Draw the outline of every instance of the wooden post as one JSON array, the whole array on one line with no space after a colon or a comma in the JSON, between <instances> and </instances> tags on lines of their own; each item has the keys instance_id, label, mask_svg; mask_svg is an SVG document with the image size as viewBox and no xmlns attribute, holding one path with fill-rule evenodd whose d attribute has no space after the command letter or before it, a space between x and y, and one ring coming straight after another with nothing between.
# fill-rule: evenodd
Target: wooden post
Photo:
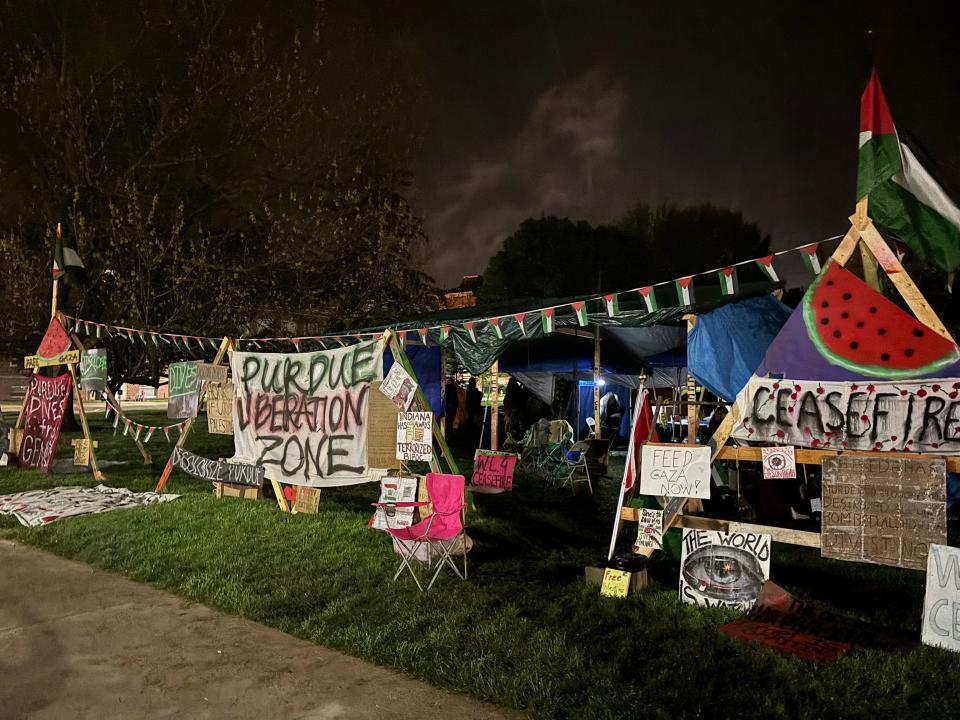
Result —
<instances>
[{"instance_id":1,"label":"wooden post","mask_svg":"<svg viewBox=\"0 0 960 720\"><path fill-rule=\"evenodd\" d=\"M89 444L89 455L90 465L95 479L99 481L103 480L104 476L97 464L94 447L95 447L93 439L91 435L85 411L79 391L77 374L72 363L67 365L73 381L74 389L77 393L79 414L84 435Z\"/></svg>"},{"instance_id":2,"label":"wooden post","mask_svg":"<svg viewBox=\"0 0 960 720\"><path fill-rule=\"evenodd\" d=\"M881 287L879 277L877 260L870 251L866 243L862 241L859 245L863 268L865 282L873 289L878 292L881 292Z\"/></svg>"},{"instance_id":3,"label":"wooden post","mask_svg":"<svg viewBox=\"0 0 960 720\"><path fill-rule=\"evenodd\" d=\"M57 316L58 293L59 277L54 275L52 286L51 318L52 319ZM56 230L56 242L58 247L62 239L61 223L57 223ZM63 267L60 271L64 271Z\"/></svg>"},{"instance_id":4,"label":"wooden post","mask_svg":"<svg viewBox=\"0 0 960 720\"><path fill-rule=\"evenodd\" d=\"M687 418L688 432L687 445L696 445L699 425L699 407L695 404L696 392L696 382L688 368L687 389ZM687 318L688 334L693 329L695 322L695 316Z\"/></svg>"},{"instance_id":5,"label":"wooden post","mask_svg":"<svg viewBox=\"0 0 960 720\"><path fill-rule=\"evenodd\" d=\"M490 369L491 382L490 403L490 449L493 451L499 451L499 409L500 405L499 394L499 369L498 360L495 360Z\"/></svg>"},{"instance_id":6,"label":"wooden post","mask_svg":"<svg viewBox=\"0 0 960 720\"><path fill-rule=\"evenodd\" d=\"M595 323L594 328L593 378L593 401L595 428L595 439L602 439L601 418L601 401L600 386L601 380L600 347L600 326ZM579 396L579 387L577 390Z\"/></svg>"}]
</instances>

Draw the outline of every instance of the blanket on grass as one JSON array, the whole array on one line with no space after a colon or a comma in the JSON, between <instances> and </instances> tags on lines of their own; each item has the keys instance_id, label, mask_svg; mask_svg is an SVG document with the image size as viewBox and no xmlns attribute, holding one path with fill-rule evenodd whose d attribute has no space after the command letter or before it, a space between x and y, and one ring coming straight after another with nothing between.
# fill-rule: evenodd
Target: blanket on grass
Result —
<instances>
[{"instance_id":1,"label":"blanket on grass","mask_svg":"<svg viewBox=\"0 0 960 720\"><path fill-rule=\"evenodd\" d=\"M10 495L0 495L0 514L13 514L24 526L41 526L62 518L86 514L99 513L122 508L141 507L177 499L180 495L170 494L159 494L148 492L136 493L124 488L113 488L101 484L95 487L61 487L17 493Z\"/></svg>"}]
</instances>

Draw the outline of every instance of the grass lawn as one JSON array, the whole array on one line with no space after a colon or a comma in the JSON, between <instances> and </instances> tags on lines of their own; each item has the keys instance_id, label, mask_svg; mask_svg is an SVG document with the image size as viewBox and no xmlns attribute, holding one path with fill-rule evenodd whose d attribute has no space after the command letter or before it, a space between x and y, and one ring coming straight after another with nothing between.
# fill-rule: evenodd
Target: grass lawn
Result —
<instances>
[{"instance_id":1,"label":"grass lawn","mask_svg":"<svg viewBox=\"0 0 960 720\"><path fill-rule=\"evenodd\" d=\"M466 584L447 574L430 593L420 593L411 581L390 582L397 560L385 535L365 528L377 486L324 490L318 516L282 514L272 501L215 500L210 486L175 471L167 490L184 495L180 500L148 508L67 519L39 529L21 528L11 516L0 516L0 534L158 587L472 696L547 718L684 717L960 717L960 698L951 680L960 670L960 656L925 646L904 654L856 650L829 666L783 656L760 646L727 638L717 630L737 613L682 605L677 601L677 564L663 557L651 566L652 586L626 601L604 598L582 581L584 565L597 562L606 552L618 481L601 480L595 497L546 497L535 481L521 478L513 494L476 497L478 511L468 518L475 545ZM843 613L919 633L924 580L923 573L819 559L819 551L775 545L771 578L797 595ZM99 417L94 423L101 459L130 460L128 465L107 469L107 484L152 491L169 449L161 433L152 440L153 467L144 467L131 439L116 435ZM57 485L94 484L88 475L60 476L0 467L0 494ZM211 458L232 453L232 438L207 435L200 421L187 448Z\"/></svg>"}]
</instances>

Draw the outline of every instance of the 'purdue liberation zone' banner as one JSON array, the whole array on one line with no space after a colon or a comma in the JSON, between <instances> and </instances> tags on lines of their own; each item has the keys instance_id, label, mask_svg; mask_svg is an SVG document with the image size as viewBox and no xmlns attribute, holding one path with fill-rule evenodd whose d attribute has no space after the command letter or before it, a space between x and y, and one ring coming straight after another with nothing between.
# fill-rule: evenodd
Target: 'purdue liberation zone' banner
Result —
<instances>
[{"instance_id":1,"label":"'purdue liberation zone' banner","mask_svg":"<svg viewBox=\"0 0 960 720\"><path fill-rule=\"evenodd\" d=\"M367 423L371 382L382 379L382 346L373 340L344 348L306 353L264 353L232 352L231 367L234 380L233 419L236 461L264 466L266 478L282 482L317 487L339 486L379 480L386 472L369 469L367 462Z\"/></svg>"}]
</instances>

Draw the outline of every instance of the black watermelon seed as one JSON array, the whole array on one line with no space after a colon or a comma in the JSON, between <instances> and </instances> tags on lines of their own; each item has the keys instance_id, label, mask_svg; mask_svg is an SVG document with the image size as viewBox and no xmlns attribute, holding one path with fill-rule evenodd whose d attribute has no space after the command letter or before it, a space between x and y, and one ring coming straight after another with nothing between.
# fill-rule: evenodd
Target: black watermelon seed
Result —
<instances>
[{"instance_id":1,"label":"black watermelon seed","mask_svg":"<svg viewBox=\"0 0 960 720\"><path fill-rule=\"evenodd\" d=\"M863 321L859 321L856 323L856 327L859 328L863 328L865 323Z\"/></svg>"},{"instance_id":2,"label":"black watermelon seed","mask_svg":"<svg viewBox=\"0 0 960 720\"><path fill-rule=\"evenodd\" d=\"M830 280L829 279L826 283L827 286L832 286L834 285L834 281Z\"/></svg>"},{"instance_id":3,"label":"black watermelon seed","mask_svg":"<svg viewBox=\"0 0 960 720\"><path fill-rule=\"evenodd\" d=\"M924 333L924 331L918 328L914 328L912 332L915 337L919 338L923 337Z\"/></svg>"},{"instance_id":4,"label":"black watermelon seed","mask_svg":"<svg viewBox=\"0 0 960 720\"><path fill-rule=\"evenodd\" d=\"M914 354L914 350L910 348L909 348L904 351L904 355L909 358L910 357Z\"/></svg>"},{"instance_id":5,"label":"black watermelon seed","mask_svg":"<svg viewBox=\"0 0 960 720\"><path fill-rule=\"evenodd\" d=\"M881 336L882 336L886 334L886 330L884 328L880 328L877 330L877 334Z\"/></svg>"},{"instance_id":6,"label":"black watermelon seed","mask_svg":"<svg viewBox=\"0 0 960 720\"><path fill-rule=\"evenodd\" d=\"M844 319L850 318L849 317L849 313L845 311L841 313L841 317Z\"/></svg>"},{"instance_id":7,"label":"black watermelon seed","mask_svg":"<svg viewBox=\"0 0 960 720\"><path fill-rule=\"evenodd\" d=\"M889 353L882 353L880 357L882 361L887 362L885 361L889 361L890 357Z\"/></svg>"},{"instance_id":8,"label":"black watermelon seed","mask_svg":"<svg viewBox=\"0 0 960 720\"><path fill-rule=\"evenodd\" d=\"M837 330L836 329L833 333L833 337L838 338L840 338L842 334L841 331Z\"/></svg>"},{"instance_id":9,"label":"black watermelon seed","mask_svg":"<svg viewBox=\"0 0 960 720\"><path fill-rule=\"evenodd\" d=\"M830 307L828 301L822 301L821 303L821 307L824 308Z\"/></svg>"},{"instance_id":10,"label":"black watermelon seed","mask_svg":"<svg viewBox=\"0 0 960 720\"><path fill-rule=\"evenodd\" d=\"M850 349L854 350L858 349L859 345L860 344L856 341L852 341L849 345Z\"/></svg>"},{"instance_id":11,"label":"black watermelon seed","mask_svg":"<svg viewBox=\"0 0 960 720\"><path fill-rule=\"evenodd\" d=\"M821 319L820 322L822 325L826 325L829 323L829 319L825 317Z\"/></svg>"},{"instance_id":12,"label":"black watermelon seed","mask_svg":"<svg viewBox=\"0 0 960 720\"><path fill-rule=\"evenodd\" d=\"M871 307L870 306L869 311L871 314L875 314L877 312L877 308L875 307Z\"/></svg>"},{"instance_id":13,"label":"black watermelon seed","mask_svg":"<svg viewBox=\"0 0 960 720\"><path fill-rule=\"evenodd\" d=\"M843 300L850 300L852 297L851 293L844 293L842 296Z\"/></svg>"}]
</instances>

